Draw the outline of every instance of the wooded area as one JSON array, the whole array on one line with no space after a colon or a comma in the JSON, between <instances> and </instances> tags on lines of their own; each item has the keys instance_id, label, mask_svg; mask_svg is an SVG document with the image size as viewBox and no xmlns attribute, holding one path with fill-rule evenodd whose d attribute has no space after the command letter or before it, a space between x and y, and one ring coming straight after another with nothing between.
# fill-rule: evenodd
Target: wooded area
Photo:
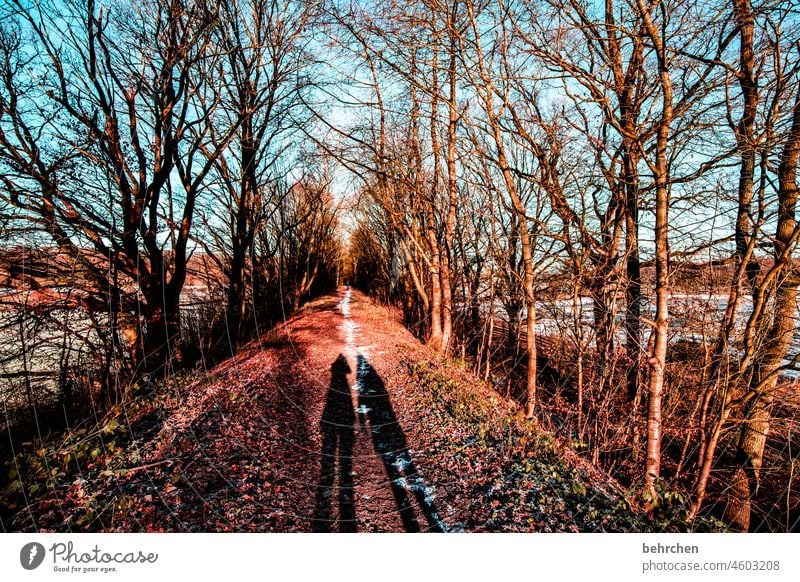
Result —
<instances>
[{"instance_id":1,"label":"wooded area","mask_svg":"<svg viewBox=\"0 0 800 582\"><path fill-rule=\"evenodd\" d=\"M445 358L462 360L530 419L572 444L578 453L632 489L649 509L671 505L686 524L710 515L741 531L795 531L800 517L797 484L798 358L798 162L800 158L800 8L795 2L740 0L425 0L303 1L265 0L128 0L106 4L92 0L0 0L0 300L2 399L28 441L141 396L141 389L192 368L208 370L313 298L347 283L403 311L406 327Z\"/></svg>"}]
</instances>

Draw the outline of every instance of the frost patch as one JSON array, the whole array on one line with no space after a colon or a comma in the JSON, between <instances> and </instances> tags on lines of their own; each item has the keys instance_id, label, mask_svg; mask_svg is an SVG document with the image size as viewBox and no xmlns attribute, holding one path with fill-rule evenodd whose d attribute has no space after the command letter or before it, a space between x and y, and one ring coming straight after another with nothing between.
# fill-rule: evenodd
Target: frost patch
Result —
<instances>
[{"instance_id":1,"label":"frost patch","mask_svg":"<svg viewBox=\"0 0 800 582\"><path fill-rule=\"evenodd\" d=\"M398 457L393 463L394 467L398 469L399 471L403 471L411 464L410 460L403 457Z\"/></svg>"}]
</instances>

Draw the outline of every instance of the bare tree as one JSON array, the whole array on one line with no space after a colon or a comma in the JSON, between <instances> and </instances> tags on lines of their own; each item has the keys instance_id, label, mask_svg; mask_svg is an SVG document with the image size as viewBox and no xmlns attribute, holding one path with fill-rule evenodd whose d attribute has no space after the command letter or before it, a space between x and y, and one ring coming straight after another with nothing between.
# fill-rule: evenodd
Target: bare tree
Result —
<instances>
[{"instance_id":1,"label":"bare tree","mask_svg":"<svg viewBox=\"0 0 800 582\"><path fill-rule=\"evenodd\" d=\"M106 11L92 0L85 3L40 4L33 11L13 1L14 15L31 36L36 55L30 63L42 72L39 89L34 96L17 93L12 122L16 128L3 142L3 156L36 187L21 191L19 181L4 181L9 199L50 235L58 246L77 258L85 245L110 261L116 271L137 285L142 296L134 307L142 317L143 336L136 351L143 370L165 374L171 361L180 361L180 294L185 282L190 239L198 196L205 178L227 142L222 138L215 147L209 143L207 126L197 116L199 94L208 103L216 103L215 90L202 73L209 57L210 32L216 15L198 4L186 8L179 2L158 0L127 3ZM103 197L106 182L115 190L110 204ZM86 199L85 193L92 188L101 195L99 200ZM8 80L13 88L19 75ZM101 285L105 275L96 273ZM59 154L51 155L55 143Z\"/></svg>"}]
</instances>

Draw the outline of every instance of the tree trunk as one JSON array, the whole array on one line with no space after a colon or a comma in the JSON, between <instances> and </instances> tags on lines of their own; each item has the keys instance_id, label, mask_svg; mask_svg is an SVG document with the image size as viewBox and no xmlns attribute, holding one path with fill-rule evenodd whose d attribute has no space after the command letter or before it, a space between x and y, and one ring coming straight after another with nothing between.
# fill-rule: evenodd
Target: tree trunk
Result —
<instances>
[{"instance_id":1,"label":"tree trunk","mask_svg":"<svg viewBox=\"0 0 800 582\"><path fill-rule=\"evenodd\" d=\"M741 162L739 175L737 219L735 225L735 250L737 259L741 261L746 255L752 233L752 222L751 209L754 186L754 176L757 145L754 130L759 99L758 86L754 71L755 66L754 51L754 18L752 13L750 0L734 0L734 21L740 32L740 68L737 75L743 99L743 114L734 130ZM751 254L747 264L746 272L751 288L755 286L759 268L758 263Z\"/></svg>"},{"instance_id":2,"label":"tree trunk","mask_svg":"<svg viewBox=\"0 0 800 582\"><path fill-rule=\"evenodd\" d=\"M433 179L429 198L423 211L426 218L426 239L429 249L428 272L431 286L430 297L430 311L426 315L430 321L427 343L435 350L442 350L442 295L440 273L441 254L436 229L435 214L434 210L438 185L439 166L438 145L435 118L437 102L438 84L434 65L434 85L432 90L431 137L434 162ZM412 143L412 154L414 162L414 183L415 193L421 203L424 199L425 183L419 131L419 103L416 86L417 79L416 58L416 51L412 51L410 95L411 99Z\"/></svg>"},{"instance_id":3,"label":"tree trunk","mask_svg":"<svg viewBox=\"0 0 800 582\"><path fill-rule=\"evenodd\" d=\"M641 340L641 309L642 305L641 282L641 269L639 253L639 244L638 229L639 225L638 206L639 202L638 197L639 183L638 174L636 169L637 159L632 153L628 152L625 156L625 174L626 178L625 189L626 260L626 274L627 278L626 295L627 306L625 316L626 350L629 361L629 365L627 373L627 398L630 403L635 401L639 392L641 355L643 351Z\"/></svg>"},{"instance_id":4,"label":"tree trunk","mask_svg":"<svg viewBox=\"0 0 800 582\"><path fill-rule=\"evenodd\" d=\"M226 316L231 349L236 354L242 337L242 324L245 313L245 268L252 241L252 236L249 222L250 218L249 214L253 211L252 203L257 193L256 162L257 154L252 135L252 122L248 117L241 127L242 137L240 141L241 153L241 182L235 218L235 225L232 241L232 250L228 283Z\"/></svg>"},{"instance_id":5,"label":"tree trunk","mask_svg":"<svg viewBox=\"0 0 800 582\"><path fill-rule=\"evenodd\" d=\"M655 482L660 476L662 429L662 400L669 328L669 258L668 238L669 174L667 148L673 113L673 93L664 40L660 35L643 0L637 0L637 5L647 33L656 51L659 65L659 75L662 97L662 110L657 131L655 164L648 162L655 180L656 192L655 225L656 309L654 330L655 336L652 355L649 362L651 369L649 391L647 435L647 454L645 472L645 489L655 501Z\"/></svg>"},{"instance_id":6,"label":"tree trunk","mask_svg":"<svg viewBox=\"0 0 800 582\"><path fill-rule=\"evenodd\" d=\"M614 352L613 321L613 315L607 304L608 288L608 275L605 261L596 267L589 287L592 300L592 304L595 333L595 345L598 356L598 365L603 375L609 362L609 355Z\"/></svg>"},{"instance_id":7,"label":"tree trunk","mask_svg":"<svg viewBox=\"0 0 800 582\"><path fill-rule=\"evenodd\" d=\"M792 258L796 228L795 213L798 196L797 172L800 155L800 89L795 100L792 126L783 150L778 170L778 221L774 246L775 265L778 270L776 278L777 284L774 314L771 325L759 325L759 331L765 339L762 355L756 360L748 394L749 398L737 448L736 463L737 467L732 489L731 500L726 510L726 519L735 527L744 531L750 530L751 503L758 490L765 446L770 427L771 417L770 409L778 379L778 371L790 348L794 331L797 302L797 291L800 280L795 272Z\"/></svg>"},{"instance_id":8,"label":"tree trunk","mask_svg":"<svg viewBox=\"0 0 800 582\"><path fill-rule=\"evenodd\" d=\"M142 343L143 352L141 358L144 371L157 378L164 377L172 372L173 364L180 366L181 360L181 340L180 311L176 294L164 289L163 294L157 294L148 298L145 313L145 331Z\"/></svg>"},{"instance_id":9,"label":"tree trunk","mask_svg":"<svg viewBox=\"0 0 800 582\"><path fill-rule=\"evenodd\" d=\"M430 305L430 334L427 341L428 344L438 351L442 349L442 340L443 336L442 323L442 293L440 269L440 264L441 256L439 246L434 232L429 229L428 236L429 245L432 251L430 259L429 274L431 282Z\"/></svg>"},{"instance_id":10,"label":"tree trunk","mask_svg":"<svg viewBox=\"0 0 800 582\"><path fill-rule=\"evenodd\" d=\"M477 353L478 347L482 341L482 325L480 311L480 288L482 268L482 261L478 258L478 264L475 272L471 274L469 285L470 327L471 328L470 345L473 353Z\"/></svg>"},{"instance_id":11,"label":"tree trunk","mask_svg":"<svg viewBox=\"0 0 800 582\"><path fill-rule=\"evenodd\" d=\"M448 198L448 210L445 222L444 249L442 256L442 270L441 275L443 303L443 320L442 349L445 353L449 353L452 341L452 297L450 263L454 255L452 251L456 213L457 198L456 167L456 129L458 117L456 106L456 86L457 42L455 36L455 21L458 2L453 2L453 10L449 15L448 29L450 34L449 51L450 60L448 70L449 93L448 98L447 160Z\"/></svg>"}]
</instances>

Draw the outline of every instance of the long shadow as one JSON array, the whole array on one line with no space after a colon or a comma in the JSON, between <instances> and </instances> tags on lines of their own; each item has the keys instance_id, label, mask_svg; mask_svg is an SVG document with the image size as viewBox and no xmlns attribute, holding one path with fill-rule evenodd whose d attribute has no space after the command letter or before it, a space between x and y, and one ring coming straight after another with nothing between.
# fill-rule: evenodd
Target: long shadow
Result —
<instances>
[{"instance_id":1,"label":"long shadow","mask_svg":"<svg viewBox=\"0 0 800 582\"><path fill-rule=\"evenodd\" d=\"M312 532L330 532L335 521L332 514L332 503L334 495L334 483L338 467L338 516L339 532L356 532L356 524L353 477L353 455L355 416L347 376L351 371L345 357L340 354L331 367L331 380L321 421L322 445L322 455L321 470L317 491L315 515L312 524Z\"/></svg>"},{"instance_id":2,"label":"long shadow","mask_svg":"<svg viewBox=\"0 0 800 582\"><path fill-rule=\"evenodd\" d=\"M405 435L397 419L384 383L375 370L362 355L358 355L357 379L359 423L363 428L369 420L374 449L383 462L404 528L409 532L419 532L421 528L409 494L413 495L422 514L428 523L427 531L444 532L446 529L433 502L432 496L419 473L408 449Z\"/></svg>"}]
</instances>

